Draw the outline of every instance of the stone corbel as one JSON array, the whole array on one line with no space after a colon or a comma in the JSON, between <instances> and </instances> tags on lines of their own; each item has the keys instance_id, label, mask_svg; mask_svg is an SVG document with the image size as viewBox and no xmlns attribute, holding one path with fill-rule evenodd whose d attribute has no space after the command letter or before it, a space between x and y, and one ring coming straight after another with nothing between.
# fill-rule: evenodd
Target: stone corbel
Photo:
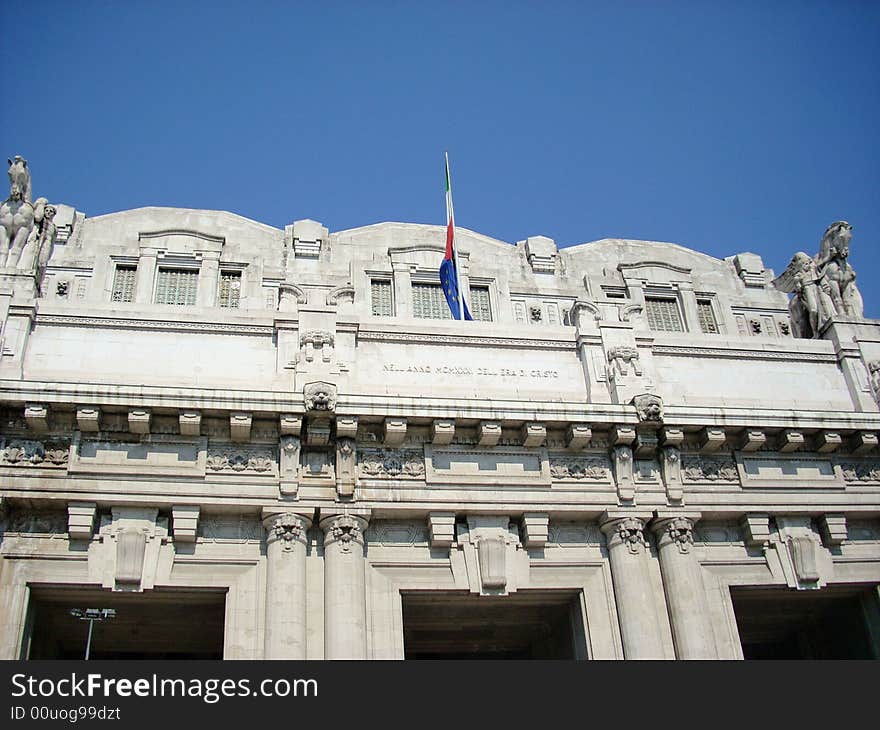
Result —
<instances>
[{"instance_id":1,"label":"stone corbel","mask_svg":"<svg viewBox=\"0 0 880 730\"><path fill-rule=\"evenodd\" d=\"M818 524L824 543L828 548L838 546L848 539L848 534L846 518L844 514L824 514L819 517Z\"/></svg>"},{"instance_id":2,"label":"stone corbel","mask_svg":"<svg viewBox=\"0 0 880 730\"><path fill-rule=\"evenodd\" d=\"M769 544L770 536L770 519L769 514L763 513L750 513L743 516L740 523L746 544L755 547L763 547Z\"/></svg>"},{"instance_id":3,"label":"stone corbel","mask_svg":"<svg viewBox=\"0 0 880 730\"><path fill-rule=\"evenodd\" d=\"M778 450L783 453L792 452L802 447L805 442L804 434L802 432L790 429L786 429L779 435L778 446Z\"/></svg>"},{"instance_id":4,"label":"stone corbel","mask_svg":"<svg viewBox=\"0 0 880 730\"><path fill-rule=\"evenodd\" d=\"M337 493L340 498L353 498L356 480L356 442L354 438L343 437L336 440L336 483Z\"/></svg>"},{"instance_id":5,"label":"stone corbel","mask_svg":"<svg viewBox=\"0 0 880 730\"><path fill-rule=\"evenodd\" d=\"M528 422L523 424L520 435L522 446L527 447L538 447L543 445L546 440L547 432L545 424L534 422Z\"/></svg>"},{"instance_id":6,"label":"stone corbel","mask_svg":"<svg viewBox=\"0 0 880 730\"><path fill-rule=\"evenodd\" d=\"M677 447L671 446L664 446L660 451L660 459L661 473L664 484L666 490L667 498L670 503L680 503L683 498L683 487L681 469L681 460L680 451Z\"/></svg>"},{"instance_id":7,"label":"stone corbel","mask_svg":"<svg viewBox=\"0 0 880 730\"><path fill-rule=\"evenodd\" d=\"M531 548L541 548L545 546L549 537L549 517L548 513L523 513L522 524L523 540L526 547Z\"/></svg>"},{"instance_id":8,"label":"stone corbel","mask_svg":"<svg viewBox=\"0 0 880 730\"><path fill-rule=\"evenodd\" d=\"M463 550L468 582L471 591L483 595L506 595L516 591L519 585L517 568L528 573L528 556L520 547L518 529L510 524L509 516L485 515L468 515L465 524L458 525L460 530L457 541Z\"/></svg>"},{"instance_id":9,"label":"stone corbel","mask_svg":"<svg viewBox=\"0 0 880 730\"><path fill-rule=\"evenodd\" d=\"M76 416L77 428L84 433L94 433L100 431L100 410L96 407L78 407L76 410Z\"/></svg>"},{"instance_id":10,"label":"stone corbel","mask_svg":"<svg viewBox=\"0 0 880 730\"><path fill-rule=\"evenodd\" d=\"M852 434L849 438L847 444L852 454L856 455L860 455L868 453L877 448L878 444L878 437L876 433L862 431Z\"/></svg>"},{"instance_id":11,"label":"stone corbel","mask_svg":"<svg viewBox=\"0 0 880 730\"><path fill-rule=\"evenodd\" d=\"M568 449L574 451L581 450L587 447L592 437L592 431L590 425L586 424L570 424L567 429L565 442Z\"/></svg>"},{"instance_id":12,"label":"stone corbel","mask_svg":"<svg viewBox=\"0 0 880 730\"><path fill-rule=\"evenodd\" d=\"M172 533L174 541L181 543L185 542L192 543L196 541L200 511L200 507L192 505L174 505L172 508Z\"/></svg>"},{"instance_id":13,"label":"stone corbel","mask_svg":"<svg viewBox=\"0 0 880 730\"><path fill-rule=\"evenodd\" d=\"M740 435L735 442L735 449L745 452L751 452L758 451L766 443L767 439L766 435L763 430L746 428Z\"/></svg>"},{"instance_id":14,"label":"stone corbel","mask_svg":"<svg viewBox=\"0 0 880 730\"><path fill-rule=\"evenodd\" d=\"M129 431L134 434L145 435L150 433L151 417L151 411L147 409L130 409L128 413L128 423Z\"/></svg>"},{"instance_id":15,"label":"stone corbel","mask_svg":"<svg viewBox=\"0 0 880 730\"><path fill-rule=\"evenodd\" d=\"M92 502L70 502L68 505L68 539L91 540L94 533L95 518L97 509L96 503Z\"/></svg>"},{"instance_id":16,"label":"stone corbel","mask_svg":"<svg viewBox=\"0 0 880 730\"><path fill-rule=\"evenodd\" d=\"M301 443L299 436L283 435L280 439L279 450L280 494L285 497L296 497L298 490L298 482L300 465Z\"/></svg>"},{"instance_id":17,"label":"stone corbel","mask_svg":"<svg viewBox=\"0 0 880 730\"><path fill-rule=\"evenodd\" d=\"M699 448L702 453L713 453L719 451L724 445L726 441L726 434L723 428L709 427L705 427L699 433L698 440Z\"/></svg>"},{"instance_id":18,"label":"stone corbel","mask_svg":"<svg viewBox=\"0 0 880 730\"><path fill-rule=\"evenodd\" d=\"M179 429L181 435L192 436L201 436L201 424L202 416L200 411L181 411L179 414Z\"/></svg>"},{"instance_id":19,"label":"stone corbel","mask_svg":"<svg viewBox=\"0 0 880 730\"><path fill-rule=\"evenodd\" d=\"M635 428L627 426L614 426L611 430L611 443L614 445L630 445L636 440L636 432Z\"/></svg>"},{"instance_id":20,"label":"stone corbel","mask_svg":"<svg viewBox=\"0 0 880 730\"><path fill-rule=\"evenodd\" d=\"M820 546L818 538L813 529L810 518L805 516L786 516L776 516L776 522L779 532L779 541L771 540L771 546L775 547L784 573L790 587L801 589L812 589L821 588L824 584L820 569Z\"/></svg>"},{"instance_id":21,"label":"stone corbel","mask_svg":"<svg viewBox=\"0 0 880 730\"><path fill-rule=\"evenodd\" d=\"M684 433L683 429L666 426L659 430L660 444L666 446L680 448L684 441Z\"/></svg>"},{"instance_id":22,"label":"stone corbel","mask_svg":"<svg viewBox=\"0 0 880 730\"><path fill-rule=\"evenodd\" d=\"M627 445L619 445L612 448L612 461L617 493L620 502L632 502L635 497L635 487L633 473L633 455L632 448Z\"/></svg>"},{"instance_id":23,"label":"stone corbel","mask_svg":"<svg viewBox=\"0 0 880 730\"><path fill-rule=\"evenodd\" d=\"M386 417L383 423L383 440L385 445L392 447L400 446L405 440L407 432L407 420L403 418Z\"/></svg>"},{"instance_id":24,"label":"stone corbel","mask_svg":"<svg viewBox=\"0 0 880 730\"><path fill-rule=\"evenodd\" d=\"M842 438L839 432L822 431L816 434L814 448L819 453L831 453L839 449L842 444Z\"/></svg>"},{"instance_id":25,"label":"stone corbel","mask_svg":"<svg viewBox=\"0 0 880 730\"><path fill-rule=\"evenodd\" d=\"M643 459L653 457L657 450L659 441L657 433L652 431L638 431L635 441L633 445L635 456Z\"/></svg>"},{"instance_id":26,"label":"stone corbel","mask_svg":"<svg viewBox=\"0 0 880 730\"><path fill-rule=\"evenodd\" d=\"M279 431L281 435L299 436L301 434L302 426L302 417L294 414L284 413L279 415Z\"/></svg>"},{"instance_id":27,"label":"stone corbel","mask_svg":"<svg viewBox=\"0 0 880 730\"><path fill-rule=\"evenodd\" d=\"M447 548L451 546L455 538L455 512L432 512L428 514L428 523L430 534L430 542L432 547L439 548Z\"/></svg>"},{"instance_id":28,"label":"stone corbel","mask_svg":"<svg viewBox=\"0 0 880 730\"><path fill-rule=\"evenodd\" d=\"M97 549L89 551L89 573L106 588L124 591L141 591L153 588L156 582L160 553L168 538L167 518L159 517L157 507L113 507L111 515L103 517L99 533L100 545Z\"/></svg>"},{"instance_id":29,"label":"stone corbel","mask_svg":"<svg viewBox=\"0 0 880 730\"><path fill-rule=\"evenodd\" d=\"M353 439L357 438L358 420L357 416L337 416L336 423L336 436L339 438L348 438Z\"/></svg>"},{"instance_id":30,"label":"stone corbel","mask_svg":"<svg viewBox=\"0 0 880 730\"><path fill-rule=\"evenodd\" d=\"M33 432L42 433L48 431L48 407L43 404L26 404L24 411L24 418L28 428Z\"/></svg>"},{"instance_id":31,"label":"stone corbel","mask_svg":"<svg viewBox=\"0 0 880 730\"><path fill-rule=\"evenodd\" d=\"M437 445L448 445L452 443L455 433L455 420L445 420L435 419L432 423L431 431L432 439L432 444Z\"/></svg>"},{"instance_id":32,"label":"stone corbel","mask_svg":"<svg viewBox=\"0 0 880 730\"><path fill-rule=\"evenodd\" d=\"M244 412L232 412L229 417L230 421L230 436L232 441L237 442L245 442L249 441L251 436L252 414Z\"/></svg>"},{"instance_id":33,"label":"stone corbel","mask_svg":"<svg viewBox=\"0 0 880 730\"><path fill-rule=\"evenodd\" d=\"M478 445L482 447L494 447L499 442L502 432L500 423L496 421L480 421L478 428Z\"/></svg>"}]
</instances>

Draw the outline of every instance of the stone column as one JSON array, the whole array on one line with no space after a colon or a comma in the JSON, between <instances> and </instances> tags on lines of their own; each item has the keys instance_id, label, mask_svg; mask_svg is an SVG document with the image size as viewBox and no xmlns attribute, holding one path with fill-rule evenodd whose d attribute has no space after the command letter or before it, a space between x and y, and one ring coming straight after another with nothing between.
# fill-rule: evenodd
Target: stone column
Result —
<instances>
[{"instance_id":1,"label":"stone column","mask_svg":"<svg viewBox=\"0 0 880 730\"><path fill-rule=\"evenodd\" d=\"M717 659L717 654L698 562L693 552L693 527L700 515L677 516L660 514L650 527L657 536L659 559L677 658L682 659Z\"/></svg>"},{"instance_id":2,"label":"stone column","mask_svg":"<svg viewBox=\"0 0 880 730\"><path fill-rule=\"evenodd\" d=\"M197 303L201 306L212 307L216 305L219 283L219 264L220 252L208 251L203 252L201 265L199 271L197 294Z\"/></svg>"},{"instance_id":3,"label":"stone column","mask_svg":"<svg viewBox=\"0 0 880 730\"><path fill-rule=\"evenodd\" d=\"M324 618L324 659L366 659L366 613L364 535L368 522L364 517L347 514L328 516L319 523L324 535L324 575L325 587Z\"/></svg>"},{"instance_id":4,"label":"stone column","mask_svg":"<svg viewBox=\"0 0 880 730\"><path fill-rule=\"evenodd\" d=\"M157 249L143 247L140 251L140 255L137 266L136 274L135 301L139 303L147 304L152 303L154 284L156 273L158 253Z\"/></svg>"},{"instance_id":5,"label":"stone column","mask_svg":"<svg viewBox=\"0 0 880 730\"><path fill-rule=\"evenodd\" d=\"M264 653L265 659L306 659L306 555L307 533L312 524L310 518L291 512L271 514L263 519L263 524L267 532L267 578Z\"/></svg>"},{"instance_id":6,"label":"stone column","mask_svg":"<svg viewBox=\"0 0 880 730\"><path fill-rule=\"evenodd\" d=\"M649 578L647 562L650 558L644 531L645 523L651 515L646 513L620 514L606 512L599 525L606 538L625 659L663 659L665 655L661 634L661 627L654 605L655 597Z\"/></svg>"}]
</instances>

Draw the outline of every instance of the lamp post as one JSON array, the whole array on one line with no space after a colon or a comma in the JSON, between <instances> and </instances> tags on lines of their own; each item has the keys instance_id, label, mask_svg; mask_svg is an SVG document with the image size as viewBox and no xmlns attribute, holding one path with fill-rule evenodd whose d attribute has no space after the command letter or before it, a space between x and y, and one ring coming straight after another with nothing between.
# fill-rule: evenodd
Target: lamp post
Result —
<instances>
[{"instance_id":1,"label":"lamp post","mask_svg":"<svg viewBox=\"0 0 880 730\"><path fill-rule=\"evenodd\" d=\"M101 621L114 618L117 610L108 608L73 608L69 610L70 615L81 620L89 621L89 628L84 660L88 660L89 658L93 627L95 621Z\"/></svg>"}]
</instances>

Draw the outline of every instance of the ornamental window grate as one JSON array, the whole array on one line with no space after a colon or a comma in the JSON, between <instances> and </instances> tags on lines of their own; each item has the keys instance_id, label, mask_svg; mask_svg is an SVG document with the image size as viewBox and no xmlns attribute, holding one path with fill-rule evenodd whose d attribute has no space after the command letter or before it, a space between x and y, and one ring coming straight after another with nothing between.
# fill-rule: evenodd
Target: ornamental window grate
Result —
<instances>
[{"instance_id":1,"label":"ornamental window grate","mask_svg":"<svg viewBox=\"0 0 880 730\"><path fill-rule=\"evenodd\" d=\"M441 319L452 319L450 309L440 284L418 284L414 283L412 287L413 301L413 317L418 318Z\"/></svg>"},{"instance_id":2,"label":"ornamental window grate","mask_svg":"<svg viewBox=\"0 0 880 730\"><path fill-rule=\"evenodd\" d=\"M387 280L371 280L371 311L374 316L384 316L388 317L393 316L393 293L391 281Z\"/></svg>"},{"instance_id":3,"label":"ornamental window grate","mask_svg":"<svg viewBox=\"0 0 880 730\"><path fill-rule=\"evenodd\" d=\"M111 300L114 302L132 302L133 298L136 276L136 267L132 266L117 266L114 275ZM76 296L80 299L79 293L79 289Z\"/></svg>"},{"instance_id":4,"label":"ornamental window grate","mask_svg":"<svg viewBox=\"0 0 880 730\"><path fill-rule=\"evenodd\" d=\"M196 304L196 297L199 271L195 269L160 269L158 275L155 299L155 303L183 306L191 306Z\"/></svg>"},{"instance_id":5,"label":"ornamental window grate","mask_svg":"<svg viewBox=\"0 0 880 730\"><path fill-rule=\"evenodd\" d=\"M680 314L677 303L674 299L656 298L647 297L645 301L646 303L646 315L649 329L656 331L683 332L684 330Z\"/></svg>"},{"instance_id":6,"label":"ornamental window grate","mask_svg":"<svg viewBox=\"0 0 880 730\"><path fill-rule=\"evenodd\" d=\"M719 332L717 323L714 314L710 300L697 300L697 304L698 316L700 328L703 333L716 334Z\"/></svg>"},{"instance_id":7,"label":"ornamental window grate","mask_svg":"<svg viewBox=\"0 0 880 730\"><path fill-rule=\"evenodd\" d=\"M470 292L470 305L469 309L474 320L477 321L492 321L489 291L489 287L471 287Z\"/></svg>"},{"instance_id":8,"label":"ornamental window grate","mask_svg":"<svg viewBox=\"0 0 880 730\"><path fill-rule=\"evenodd\" d=\"M225 308L238 308L240 303L241 283L241 272L233 271L223 271L220 275L219 298L219 306Z\"/></svg>"}]
</instances>

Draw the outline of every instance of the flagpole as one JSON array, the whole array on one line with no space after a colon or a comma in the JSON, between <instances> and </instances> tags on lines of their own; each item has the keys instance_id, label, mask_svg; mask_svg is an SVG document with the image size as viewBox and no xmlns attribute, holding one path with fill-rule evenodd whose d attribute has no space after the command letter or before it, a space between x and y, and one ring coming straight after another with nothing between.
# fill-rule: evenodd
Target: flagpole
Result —
<instances>
[{"instance_id":1,"label":"flagpole","mask_svg":"<svg viewBox=\"0 0 880 730\"><path fill-rule=\"evenodd\" d=\"M449 194L447 200L447 219L452 221L453 241L453 256L456 278L456 286L458 294L459 312L459 319L464 321L464 304L463 291L461 286L460 273L457 251L457 247L455 244L455 219L452 198L452 190L451 175L447 151L445 153L446 171L449 189Z\"/></svg>"}]
</instances>

